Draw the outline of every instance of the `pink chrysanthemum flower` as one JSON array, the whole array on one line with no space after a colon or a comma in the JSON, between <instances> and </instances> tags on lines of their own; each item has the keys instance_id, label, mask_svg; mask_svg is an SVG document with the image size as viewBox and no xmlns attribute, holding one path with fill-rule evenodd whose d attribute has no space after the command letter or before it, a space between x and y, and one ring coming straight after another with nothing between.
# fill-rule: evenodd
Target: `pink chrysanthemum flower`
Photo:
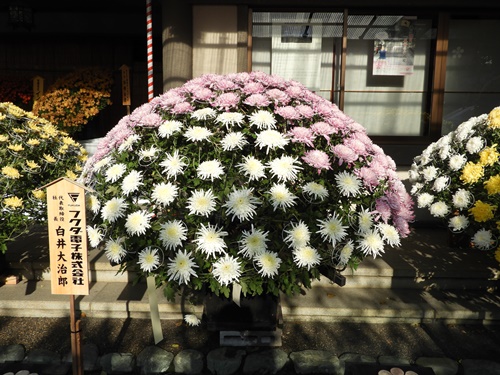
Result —
<instances>
[{"instance_id":1,"label":"pink chrysanthemum flower","mask_svg":"<svg viewBox=\"0 0 500 375\"><path fill-rule=\"evenodd\" d=\"M201 87L193 91L193 98L197 100L203 101L207 101L211 99L212 99L215 94L210 89L203 87Z\"/></svg>"},{"instance_id":2,"label":"pink chrysanthemum flower","mask_svg":"<svg viewBox=\"0 0 500 375\"><path fill-rule=\"evenodd\" d=\"M240 100L240 96L234 93L230 92L226 93L224 93L217 97L214 102L213 105L218 108L225 110L230 110L228 109L234 108L238 105Z\"/></svg>"},{"instance_id":3,"label":"pink chrysanthemum flower","mask_svg":"<svg viewBox=\"0 0 500 375\"><path fill-rule=\"evenodd\" d=\"M309 165L317 169L318 169L318 173L323 169L331 169L331 166L328 154L322 151L318 150L313 150L306 152L302 159Z\"/></svg>"},{"instance_id":4,"label":"pink chrysanthemum flower","mask_svg":"<svg viewBox=\"0 0 500 375\"><path fill-rule=\"evenodd\" d=\"M242 88L242 92L249 95L255 94L259 94L263 92L264 92L264 86L259 82L249 82Z\"/></svg>"},{"instance_id":5,"label":"pink chrysanthemum flower","mask_svg":"<svg viewBox=\"0 0 500 375\"><path fill-rule=\"evenodd\" d=\"M288 95L284 92L278 89L271 89L266 92L266 94L270 100L271 100L277 104L286 105L289 103L290 99Z\"/></svg>"},{"instance_id":6,"label":"pink chrysanthemum flower","mask_svg":"<svg viewBox=\"0 0 500 375\"><path fill-rule=\"evenodd\" d=\"M314 143L313 142L315 138L314 134L310 128L302 127L295 127L289 131L290 135L292 136L291 141L294 142L304 143L310 147L314 147Z\"/></svg>"},{"instance_id":7,"label":"pink chrysanthemum flower","mask_svg":"<svg viewBox=\"0 0 500 375\"><path fill-rule=\"evenodd\" d=\"M342 144L332 146L332 150L339 160L339 165L345 163L349 164L355 162L358 158L359 156L355 151L348 147Z\"/></svg>"},{"instance_id":8,"label":"pink chrysanthemum flower","mask_svg":"<svg viewBox=\"0 0 500 375\"><path fill-rule=\"evenodd\" d=\"M302 117L307 119L312 118L315 114L313 110L310 106L304 105L299 105L295 107L295 108L301 116Z\"/></svg>"},{"instance_id":9,"label":"pink chrysanthemum flower","mask_svg":"<svg viewBox=\"0 0 500 375\"><path fill-rule=\"evenodd\" d=\"M244 104L246 104L255 107L265 107L271 104L269 98L262 94L253 94L249 96L244 100Z\"/></svg>"},{"instance_id":10,"label":"pink chrysanthemum flower","mask_svg":"<svg viewBox=\"0 0 500 375\"><path fill-rule=\"evenodd\" d=\"M329 141L330 141L330 135L336 133L336 130L331 126L325 122L317 122L313 124L310 127L313 133L319 136L322 136Z\"/></svg>"},{"instance_id":11,"label":"pink chrysanthemum flower","mask_svg":"<svg viewBox=\"0 0 500 375\"><path fill-rule=\"evenodd\" d=\"M284 107L280 107L275 110L275 113L283 117L284 119L289 120L297 120L301 118L300 114L295 108L295 107L290 106L286 106Z\"/></svg>"}]
</instances>

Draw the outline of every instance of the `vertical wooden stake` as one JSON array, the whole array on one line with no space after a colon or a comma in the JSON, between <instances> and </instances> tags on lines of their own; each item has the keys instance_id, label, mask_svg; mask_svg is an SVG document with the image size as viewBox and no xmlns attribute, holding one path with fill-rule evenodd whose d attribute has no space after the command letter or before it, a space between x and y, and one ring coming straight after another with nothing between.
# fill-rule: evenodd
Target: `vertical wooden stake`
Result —
<instances>
[{"instance_id":1,"label":"vertical wooden stake","mask_svg":"<svg viewBox=\"0 0 500 375\"><path fill-rule=\"evenodd\" d=\"M155 344L157 344L163 340L163 336L160 319L158 301L156 293L155 279L154 276L147 276L147 288L150 307L151 320Z\"/></svg>"},{"instance_id":2,"label":"vertical wooden stake","mask_svg":"<svg viewBox=\"0 0 500 375\"><path fill-rule=\"evenodd\" d=\"M83 364L81 352L80 320L76 320L75 305L75 296L70 294L70 325L71 339L72 361L73 375L83 375Z\"/></svg>"}]
</instances>

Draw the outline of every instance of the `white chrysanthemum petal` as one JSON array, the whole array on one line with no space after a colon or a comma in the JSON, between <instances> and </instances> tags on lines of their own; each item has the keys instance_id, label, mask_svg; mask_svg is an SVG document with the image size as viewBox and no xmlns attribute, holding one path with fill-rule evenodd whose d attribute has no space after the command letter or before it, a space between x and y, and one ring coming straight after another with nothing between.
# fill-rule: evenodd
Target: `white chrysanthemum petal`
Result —
<instances>
[{"instance_id":1,"label":"white chrysanthemum petal","mask_svg":"<svg viewBox=\"0 0 500 375\"><path fill-rule=\"evenodd\" d=\"M253 189L235 189L233 186L233 191L229 195L226 202L222 207L227 208L226 212L227 216L232 215L232 221L236 217L241 221L250 220L255 215L257 206L260 202L260 200L253 196Z\"/></svg>"},{"instance_id":2,"label":"white chrysanthemum petal","mask_svg":"<svg viewBox=\"0 0 500 375\"><path fill-rule=\"evenodd\" d=\"M115 197L106 202L101 211L101 217L105 220L109 221L111 223L115 222L119 218L123 217L128 204L126 203L124 198L117 198Z\"/></svg>"},{"instance_id":3,"label":"white chrysanthemum petal","mask_svg":"<svg viewBox=\"0 0 500 375\"><path fill-rule=\"evenodd\" d=\"M208 129L204 127L196 126L194 126L189 128L185 131L184 136L187 139L192 142L196 142L205 140L209 138L212 134L212 132Z\"/></svg>"},{"instance_id":4,"label":"white chrysanthemum petal","mask_svg":"<svg viewBox=\"0 0 500 375\"><path fill-rule=\"evenodd\" d=\"M194 261L192 254L186 252L188 251L178 251L176 255L173 259L169 258L170 262L167 267L167 276L169 277L168 281L175 281L181 284L188 284L191 276L196 276L194 269L198 267Z\"/></svg>"},{"instance_id":5,"label":"white chrysanthemum petal","mask_svg":"<svg viewBox=\"0 0 500 375\"><path fill-rule=\"evenodd\" d=\"M278 149L282 149L288 144L290 140L281 133L275 130L265 130L257 134L257 139L256 137L255 144L261 149L266 149L266 153L269 153L270 150Z\"/></svg>"},{"instance_id":6,"label":"white chrysanthemum petal","mask_svg":"<svg viewBox=\"0 0 500 375\"><path fill-rule=\"evenodd\" d=\"M320 230L316 232L319 233L324 241L329 241L334 247L337 242L342 240L347 234L346 230L348 227L344 225L335 212L332 216L327 219L323 220L318 220Z\"/></svg>"},{"instance_id":7,"label":"white chrysanthemum petal","mask_svg":"<svg viewBox=\"0 0 500 375\"><path fill-rule=\"evenodd\" d=\"M151 247L147 247L140 252L138 256L138 264L141 270L145 272L151 272L157 269L161 264L161 260L160 256L159 249Z\"/></svg>"},{"instance_id":8,"label":"white chrysanthemum petal","mask_svg":"<svg viewBox=\"0 0 500 375\"><path fill-rule=\"evenodd\" d=\"M271 112L263 110L258 110L249 116L250 124L257 127L259 129L274 129L276 126L276 120L274 116Z\"/></svg>"},{"instance_id":9,"label":"white chrysanthemum petal","mask_svg":"<svg viewBox=\"0 0 500 375\"><path fill-rule=\"evenodd\" d=\"M308 269L308 270L317 265L321 262L321 258L317 250L310 246L306 246L293 250L293 258L298 267L304 267Z\"/></svg>"},{"instance_id":10,"label":"white chrysanthemum petal","mask_svg":"<svg viewBox=\"0 0 500 375\"><path fill-rule=\"evenodd\" d=\"M224 253L227 246L223 238L228 235L228 233L217 228L217 226L213 226L209 223L208 226L201 224L201 228L196 232L196 238L192 241L197 245L197 249L208 256L214 256L217 254Z\"/></svg>"},{"instance_id":11,"label":"white chrysanthemum petal","mask_svg":"<svg viewBox=\"0 0 500 375\"><path fill-rule=\"evenodd\" d=\"M186 157L179 155L178 150L175 150L173 154L168 154L164 160L159 165L164 168L162 173L166 173L169 178L175 178L184 171L184 168L188 165Z\"/></svg>"},{"instance_id":12,"label":"white chrysanthemum petal","mask_svg":"<svg viewBox=\"0 0 500 375\"><path fill-rule=\"evenodd\" d=\"M204 216L208 217L216 208L216 202L215 197L211 189L207 190L195 190L192 194L187 201L188 205L187 206L191 215L197 215Z\"/></svg>"},{"instance_id":13,"label":"white chrysanthemum petal","mask_svg":"<svg viewBox=\"0 0 500 375\"><path fill-rule=\"evenodd\" d=\"M174 249L182 244L187 238L187 227L182 221L178 220L172 220L162 224L159 233L159 238L160 240L167 250Z\"/></svg>"},{"instance_id":14,"label":"white chrysanthemum petal","mask_svg":"<svg viewBox=\"0 0 500 375\"><path fill-rule=\"evenodd\" d=\"M224 168L218 160L208 160L210 161L205 161L199 164L197 168L197 173L200 178L206 180L210 179L211 181L224 175Z\"/></svg>"},{"instance_id":15,"label":"white chrysanthemum petal","mask_svg":"<svg viewBox=\"0 0 500 375\"><path fill-rule=\"evenodd\" d=\"M143 180L142 171L132 170L123 180L121 185L123 193L126 195L128 195L133 192L137 191L142 184L143 186L142 178Z\"/></svg>"},{"instance_id":16,"label":"white chrysanthemum petal","mask_svg":"<svg viewBox=\"0 0 500 375\"><path fill-rule=\"evenodd\" d=\"M127 217L125 225L126 230L129 235L144 235L149 227L150 229L150 215L145 211L141 210L130 214Z\"/></svg>"},{"instance_id":17,"label":"white chrysanthemum petal","mask_svg":"<svg viewBox=\"0 0 500 375\"><path fill-rule=\"evenodd\" d=\"M241 125L244 121L244 115L238 112L224 112L220 114L216 117L216 122L226 126L227 129L229 129L233 126L237 125Z\"/></svg>"},{"instance_id":18,"label":"white chrysanthemum petal","mask_svg":"<svg viewBox=\"0 0 500 375\"><path fill-rule=\"evenodd\" d=\"M219 259L213 264L213 268L212 273L218 282L222 285L228 285L238 281L241 274L241 265L238 260L230 255L226 254L225 256Z\"/></svg>"},{"instance_id":19,"label":"white chrysanthemum petal","mask_svg":"<svg viewBox=\"0 0 500 375\"><path fill-rule=\"evenodd\" d=\"M237 165L237 169L247 177L248 177L250 181L254 180L258 180L262 178L266 177L265 168L264 164L253 156L245 156L243 162Z\"/></svg>"},{"instance_id":20,"label":"white chrysanthemum petal","mask_svg":"<svg viewBox=\"0 0 500 375\"><path fill-rule=\"evenodd\" d=\"M121 262L127 253L126 249L124 248L122 244L124 240L125 239L121 238L117 240L115 240L111 239L106 242L105 247L105 254L109 261L118 264Z\"/></svg>"},{"instance_id":21,"label":"white chrysanthemum petal","mask_svg":"<svg viewBox=\"0 0 500 375\"><path fill-rule=\"evenodd\" d=\"M376 231L372 230L363 234L362 238L358 242L362 252L366 255L372 255L374 258L382 252L384 252L384 243L382 237Z\"/></svg>"},{"instance_id":22,"label":"white chrysanthemum petal","mask_svg":"<svg viewBox=\"0 0 500 375\"><path fill-rule=\"evenodd\" d=\"M255 229L252 224L251 231L243 231L242 236L239 242L240 249L239 254L241 254L245 257L251 259L267 250L268 233L260 229Z\"/></svg>"},{"instance_id":23,"label":"white chrysanthemum petal","mask_svg":"<svg viewBox=\"0 0 500 375\"><path fill-rule=\"evenodd\" d=\"M319 199L322 201L329 196L328 190L322 185L318 183L314 182L310 182L305 185L304 184L303 190L307 195L315 199Z\"/></svg>"},{"instance_id":24,"label":"white chrysanthemum petal","mask_svg":"<svg viewBox=\"0 0 500 375\"><path fill-rule=\"evenodd\" d=\"M288 181L293 182L297 177L297 173L303 168L299 165L297 165L298 158L289 156L281 156L281 157L274 159L268 163L269 168L273 176L277 178L281 182L286 182Z\"/></svg>"},{"instance_id":25,"label":"white chrysanthemum petal","mask_svg":"<svg viewBox=\"0 0 500 375\"><path fill-rule=\"evenodd\" d=\"M467 217L463 215L458 215L451 217L449 220L448 227L454 232L460 232L467 228L469 225L469 221Z\"/></svg>"},{"instance_id":26,"label":"white chrysanthemum petal","mask_svg":"<svg viewBox=\"0 0 500 375\"><path fill-rule=\"evenodd\" d=\"M435 217L444 217L450 212L450 208L449 207L446 203L442 201L438 201L430 205L429 210L431 214Z\"/></svg>"},{"instance_id":27,"label":"white chrysanthemum petal","mask_svg":"<svg viewBox=\"0 0 500 375\"><path fill-rule=\"evenodd\" d=\"M271 204L272 204L275 211L278 208L285 210L287 208L291 207L295 205L295 201L297 197L291 193L287 187L283 184L274 184L269 191L270 195Z\"/></svg>"},{"instance_id":28,"label":"white chrysanthemum petal","mask_svg":"<svg viewBox=\"0 0 500 375\"><path fill-rule=\"evenodd\" d=\"M183 125L180 121L172 120L170 120L165 122L158 127L158 133L161 138L167 138L171 136L182 129Z\"/></svg>"},{"instance_id":29,"label":"white chrysanthemum petal","mask_svg":"<svg viewBox=\"0 0 500 375\"><path fill-rule=\"evenodd\" d=\"M161 183L154 185L152 192L151 197L156 203L166 206L174 201L178 194L178 187L174 185L169 182L167 183L161 182Z\"/></svg>"},{"instance_id":30,"label":"white chrysanthemum petal","mask_svg":"<svg viewBox=\"0 0 500 375\"><path fill-rule=\"evenodd\" d=\"M192 314L187 314L186 316L185 314L184 321L190 326L199 326L201 323L201 321L196 315Z\"/></svg>"},{"instance_id":31,"label":"white chrysanthemum petal","mask_svg":"<svg viewBox=\"0 0 500 375\"><path fill-rule=\"evenodd\" d=\"M111 166L106 170L105 175L105 181L113 183L117 181L118 179L122 177L126 170L126 165L122 163L118 163Z\"/></svg>"},{"instance_id":32,"label":"white chrysanthemum petal","mask_svg":"<svg viewBox=\"0 0 500 375\"><path fill-rule=\"evenodd\" d=\"M492 235L491 230L481 229L475 233L472 238L472 243L476 246L481 250L487 250L491 249L495 242Z\"/></svg>"},{"instance_id":33,"label":"white chrysanthemum petal","mask_svg":"<svg viewBox=\"0 0 500 375\"><path fill-rule=\"evenodd\" d=\"M359 178L352 173L345 171L335 174L335 179L338 187L342 195L349 197L355 196L359 194L362 184Z\"/></svg>"},{"instance_id":34,"label":"white chrysanthemum petal","mask_svg":"<svg viewBox=\"0 0 500 375\"><path fill-rule=\"evenodd\" d=\"M264 277L268 277L272 278L278 274L279 268L282 262L276 253L269 251L265 251L255 256L255 260L259 268L258 273Z\"/></svg>"},{"instance_id":35,"label":"white chrysanthemum petal","mask_svg":"<svg viewBox=\"0 0 500 375\"><path fill-rule=\"evenodd\" d=\"M287 235L284 239L286 243L287 243L294 249L303 247L309 244L311 236L310 230L304 222L300 221L297 223L290 223L290 229L285 229L284 232Z\"/></svg>"},{"instance_id":36,"label":"white chrysanthemum petal","mask_svg":"<svg viewBox=\"0 0 500 375\"><path fill-rule=\"evenodd\" d=\"M389 224L385 223L380 223L377 227L384 241L391 246L394 247L400 246L400 236L396 228L393 226Z\"/></svg>"},{"instance_id":37,"label":"white chrysanthemum petal","mask_svg":"<svg viewBox=\"0 0 500 375\"><path fill-rule=\"evenodd\" d=\"M232 151L236 149L242 150L244 146L248 144L248 142L245 138L244 134L240 132L233 132L226 134L226 136L221 140L221 144L224 151Z\"/></svg>"},{"instance_id":38,"label":"white chrysanthemum petal","mask_svg":"<svg viewBox=\"0 0 500 375\"><path fill-rule=\"evenodd\" d=\"M87 229L87 235L91 247L96 248L104 238L104 233L102 229L102 228L97 227L88 225L86 229Z\"/></svg>"}]
</instances>

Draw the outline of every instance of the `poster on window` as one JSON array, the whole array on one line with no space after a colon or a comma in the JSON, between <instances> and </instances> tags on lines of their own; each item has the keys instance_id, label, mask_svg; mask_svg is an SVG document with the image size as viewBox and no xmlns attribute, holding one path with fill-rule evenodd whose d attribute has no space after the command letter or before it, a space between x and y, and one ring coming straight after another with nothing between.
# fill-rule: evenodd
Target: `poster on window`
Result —
<instances>
[{"instance_id":1,"label":"poster on window","mask_svg":"<svg viewBox=\"0 0 500 375\"><path fill-rule=\"evenodd\" d=\"M319 91L321 83L320 75L321 67L322 31L322 25L314 24L290 24L286 25L273 25L271 69L271 73L279 76L285 79L291 79L301 83L312 91Z\"/></svg>"},{"instance_id":2,"label":"poster on window","mask_svg":"<svg viewBox=\"0 0 500 375\"><path fill-rule=\"evenodd\" d=\"M394 29L379 33L374 43L373 60L373 75L401 76L413 74L414 68L415 41L414 34L414 26L411 20L407 19L401 19L394 27Z\"/></svg>"}]
</instances>

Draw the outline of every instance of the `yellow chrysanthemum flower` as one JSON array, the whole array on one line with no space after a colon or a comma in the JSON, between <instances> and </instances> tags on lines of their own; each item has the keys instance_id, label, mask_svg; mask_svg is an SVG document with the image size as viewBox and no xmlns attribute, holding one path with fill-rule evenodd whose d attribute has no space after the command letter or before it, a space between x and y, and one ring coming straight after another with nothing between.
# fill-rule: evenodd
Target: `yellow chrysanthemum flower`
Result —
<instances>
[{"instance_id":1,"label":"yellow chrysanthemum flower","mask_svg":"<svg viewBox=\"0 0 500 375\"><path fill-rule=\"evenodd\" d=\"M32 193L35 198L41 200L45 199L46 196L45 191L41 190L33 190Z\"/></svg>"},{"instance_id":2,"label":"yellow chrysanthemum flower","mask_svg":"<svg viewBox=\"0 0 500 375\"><path fill-rule=\"evenodd\" d=\"M10 104L8 110L10 114L14 115L16 117L21 118L19 117L24 117L26 116L26 112L20 108L16 106Z\"/></svg>"},{"instance_id":3,"label":"yellow chrysanthemum flower","mask_svg":"<svg viewBox=\"0 0 500 375\"><path fill-rule=\"evenodd\" d=\"M63 143L66 145L75 145L76 143L74 139L70 137L66 136L62 138Z\"/></svg>"},{"instance_id":4,"label":"yellow chrysanthemum flower","mask_svg":"<svg viewBox=\"0 0 500 375\"><path fill-rule=\"evenodd\" d=\"M54 137L58 135L58 131L56 127L53 125L49 123L43 125L42 130L46 135Z\"/></svg>"},{"instance_id":5,"label":"yellow chrysanthemum flower","mask_svg":"<svg viewBox=\"0 0 500 375\"><path fill-rule=\"evenodd\" d=\"M474 162L468 162L464 167L462 171L462 176L461 174L460 179L466 183L471 184L477 182L483 177L484 173L484 168L482 165L473 163Z\"/></svg>"},{"instance_id":6,"label":"yellow chrysanthemum flower","mask_svg":"<svg viewBox=\"0 0 500 375\"><path fill-rule=\"evenodd\" d=\"M43 156L46 161L50 163L55 163L56 161L56 159L50 155L46 154L43 155Z\"/></svg>"},{"instance_id":7,"label":"yellow chrysanthemum flower","mask_svg":"<svg viewBox=\"0 0 500 375\"><path fill-rule=\"evenodd\" d=\"M500 128L500 107L496 107L489 113L488 118L488 126L492 128Z\"/></svg>"},{"instance_id":8,"label":"yellow chrysanthemum flower","mask_svg":"<svg viewBox=\"0 0 500 375\"><path fill-rule=\"evenodd\" d=\"M13 179L17 179L21 177L21 175L17 169L9 166L6 166L2 168L2 174L8 178Z\"/></svg>"},{"instance_id":9,"label":"yellow chrysanthemum flower","mask_svg":"<svg viewBox=\"0 0 500 375\"><path fill-rule=\"evenodd\" d=\"M500 175L496 175L489 178L484 184L487 191L489 195L497 194L500 193Z\"/></svg>"},{"instance_id":10,"label":"yellow chrysanthemum flower","mask_svg":"<svg viewBox=\"0 0 500 375\"><path fill-rule=\"evenodd\" d=\"M40 141L36 139L32 139L32 138L28 140L27 143L28 145L32 146L36 146L40 144Z\"/></svg>"},{"instance_id":11,"label":"yellow chrysanthemum flower","mask_svg":"<svg viewBox=\"0 0 500 375\"><path fill-rule=\"evenodd\" d=\"M30 160L26 161L26 164L29 169L34 170L35 170L40 168L40 165L34 161L33 160Z\"/></svg>"},{"instance_id":12,"label":"yellow chrysanthemum flower","mask_svg":"<svg viewBox=\"0 0 500 375\"><path fill-rule=\"evenodd\" d=\"M6 135L0 134L0 142L7 142L9 139L10 138Z\"/></svg>"},{"instance_id":13,"label":"yellow chrysanthemum flower","mask_svg":"<svg viewBox=\"0 0 500 375\"><path fill-rule=\"evenodd\" d=\"M24 149L24 147L20 144L10 144L8 145L8 149L9 149L16 152L23 151Z\"/></svg>"},{"instance_id":14,"label":"yellow chrysanthemum flower","mask_svg":"<svg viewBox=\"0 0 500 375\"><path fill-rule=\"evenodd\" d=\"M67 170L66 173L66 177L67 177L72 180L76 180L78 176L72 171L71 170Z\"/></svg>"},{"instance_id":15,"label":"yellow chrysanthemum flower","mask_svg":"<svg viewBox=\"0 0 500 375\"><path fill-rule=\"evenodd\" d=\"M494 213L497 207L496 206L485 203L480 200L479 200L477 201L476 201L473 207L469 210L470 212L473 216L475 221L478 222L485 222L494 218Z\"/></svg>"},{"instance_id":16,"label":"yellow chrysanthemum flower","mask_svg":"<svg viewBox=\"0 0 500 375\"><path fill-rule=\"evenodd\" d=\"M14 128L11 130L17 134L25 134L26 132L26 130L21 128Z\"/></svg>"},{"instance_id":17,"label":"yellow chrysanthemum flower","mask_svg":"<svg viewBox=\"0 0 500 375\"><path fill-rule=\"evenodd\" d=\"M12 196L14 197L5 198L3 201L4 206L9 208L13 208L17 209L18 208L22 208L23 204L23 200L20 198L16 196Z\"/></svg>"},{"instance_id":18,"label":"yellow chrysanthemum flower","mask_svg":"<svg viewBox=\"0 0 500 375\"><path fill-rule=\"evenodd\" d=\"M479 164L483 165L484 166L489 165L493 165L498 162L499 157L500 153L498 153L496 148L497 144L495 144L490 147L488 147L484 149L479 153L480 159Z\"/></svg>"}]
</instances>

